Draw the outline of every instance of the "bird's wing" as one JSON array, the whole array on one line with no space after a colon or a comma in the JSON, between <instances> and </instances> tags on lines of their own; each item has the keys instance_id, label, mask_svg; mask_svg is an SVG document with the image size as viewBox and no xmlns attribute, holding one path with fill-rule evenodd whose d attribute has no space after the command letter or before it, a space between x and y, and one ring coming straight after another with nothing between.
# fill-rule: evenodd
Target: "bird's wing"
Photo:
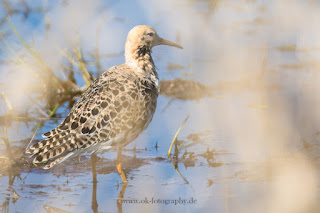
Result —
<instances>
[{"instance_id":1,"label":"bird's wing","mask_svg":"<svg viewBox=\"0 0 320 213\"><path fill-rule=\"evenodd\" d=\"M144 90L138 82L137 76L132 71L130 67L125 64L110 68L89 87L85 91L75 105L74 105L66 119L56 128L44 134L46 139L30 147L27 153L31 154L31 156L35 156L34 163L37 163L50 161L48 165L49 168L57 163L57 161L63 161L74 152L83 150L95 144L107 141L116 137L121 134L128 134L126 130L145 125L146 122L143 110L145 107L145 102L144 97L139 94L139 89Z\"/></svg>"}]
</instances>

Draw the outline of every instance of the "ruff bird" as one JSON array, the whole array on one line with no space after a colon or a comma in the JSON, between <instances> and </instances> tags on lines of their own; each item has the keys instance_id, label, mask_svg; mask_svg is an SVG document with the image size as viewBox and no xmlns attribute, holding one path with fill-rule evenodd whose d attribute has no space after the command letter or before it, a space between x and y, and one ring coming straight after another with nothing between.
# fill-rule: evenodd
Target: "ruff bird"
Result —
<instances>
[{"instance_id":1,"label":"ruff bird","mask_svg":"<svg viewBox=\"0 0 320 213\"><path fill-rule=\"evenodd\" d=\"M44 134L45 139L31 146L26 152L32 157L34 157L33 163L44 163L44 169L48 169L61 162L77 154L84 153L101 153L111 149L118 149L118 160L121 157L121 148L133 141L150 123L154 114L160 89L159 84L159 79L151 53L152 48L158 45L167 45L183 49L182 47L174 43L159 37L157 33L152 27L144 25L139 25L129 31L125 45L125 63L109 68L86 89L63 122L54 129ZM121 166L120 159L117 166L123 182L127 182Z\"/></svg>"}]
</instances>

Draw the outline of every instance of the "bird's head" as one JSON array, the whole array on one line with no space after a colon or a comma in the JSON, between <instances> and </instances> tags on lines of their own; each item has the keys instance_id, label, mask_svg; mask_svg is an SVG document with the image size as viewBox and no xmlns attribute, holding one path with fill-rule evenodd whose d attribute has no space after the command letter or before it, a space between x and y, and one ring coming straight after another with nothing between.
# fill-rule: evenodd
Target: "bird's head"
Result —
<instances>
[{"instance_id":1,"label":"bird's head","mask_svg":"<svg viewBox=\"0 0 320 213\"><path fill-rule=\"evenodd\" d=\"M129 31L126 42L125 48L125 52L126 60L133 56L137 53L140 54L144 54L151 51L151 50L154 46L161 45L165 45L172 46L177 48L184 49L181 46L165 39L159 37L157 33L152 27L144 25L138 25Z\"/></svg>"}]
</instances>

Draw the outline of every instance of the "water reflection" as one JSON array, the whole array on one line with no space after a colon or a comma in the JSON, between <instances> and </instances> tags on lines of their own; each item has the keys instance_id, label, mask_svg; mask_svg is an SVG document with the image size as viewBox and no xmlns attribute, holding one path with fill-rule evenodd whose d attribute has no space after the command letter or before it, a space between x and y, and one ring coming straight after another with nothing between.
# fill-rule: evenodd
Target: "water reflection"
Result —
<instances>
[{"instance_id":1,"label":"water reflection","mask_svg":"<svg viewBox=\"0 0 320 213\"><path fill-rule=\"evenodd\" d=\"M6 190L6 195L7 195L4 202L0 205L0 212L10 212L9 210L10 203L10 199L14 205L17 201L20 197L17 192L16 192L12 186L13 186L15 179L21 179L20 174L16 173L10 168L9 167L8 174L9 179L8 184L8 186Z\"/></svg>"},{"instance_id":2,"label":"water reflection","mask_svg":"<svg viewBox=\"0 0 320 213\"><path fill-rule=\"evenodd\" d=\"M213 95L212 94L212 89L208 86L202 84L198 82L191 80L176 78L177 79L169 80L162 80L160 83L161 87L160 94L168 97L172 99L189 100L199 100L202 98Z\"/></svg>"},{"instance_id":3,"label":"water reflection","mask_svg":"<svg viewBox=\"0 0 320 213\"><path fill-rule=\"evenodd\" d=\"M91 206L92 210L94 213L98 213L98 209L97 194L97 182L98 184L97 177L97 169L96 171L97 158L96 154L92 154L91 157L92 175L93 188L92 189L92 202ZM123 182L122 185L120 192L118 196L118 199L116 199L116 203L118 210L119 213L122 213L122 207L124 195L128 182ZM119 161L118 160L117 158L117 164Z\"/></svg>"},{"instance_id":4,"label":"water reflection","mask_svg":"<svg viewBox=\"0 0 320 213\"><path fill-rule=\"evenodd\" d=\"M94 213L96 213L98 212L98 208L97 195L96 196L97 190L97 177L96 166L97 158L96 154L92 154L91 157L92 176L92 181L93 185L92 192L92 202L91 207Z\"/></svg>"},{"instance_id":5,"label":"water reflection","mask_svg":"<svg viewBox=\"0 0 320 213\"><path fill-rule=\"evenodd\" d=\"M122 207L124 195L128 182L127 184L126 182L122 184L121 190L118 196L117 203L118 212L121 213L123 212Z\"/></svg>"},{"instance_id":6,"label":"water reflection","mask_svg":"<svg viewBox=\"0 0 320 213\"><path fill-rule=\"evenodd\" d=\"M72 213L69 211L63 210L63 209L47 205L44 205L43 207L47 213Z\"/></svg>"}]
</instances>

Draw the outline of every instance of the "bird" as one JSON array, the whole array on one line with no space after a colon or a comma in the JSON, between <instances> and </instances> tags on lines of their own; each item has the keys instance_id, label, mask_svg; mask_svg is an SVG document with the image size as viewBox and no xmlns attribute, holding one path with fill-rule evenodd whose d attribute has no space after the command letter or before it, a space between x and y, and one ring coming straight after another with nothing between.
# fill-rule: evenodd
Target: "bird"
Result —
<instances>
[{"instance_id":1,"label":"bird","mask_svg":"<svg viewBox=\"0 0 320 213\"><path fill-rule=\"evenodd\" d=\"M63 162L67 159L82 153L89 153L93 154L100 153L113 149L118 149L118 159L121 159L121 151L123 147L127 145L139 136L148 126L154 115L160 90L159 79L154 62L151 55L152 48L159 45L166 45L182 49L184 47L160 37L152 27L145 25L138 25L131 29L128 34L125 45L125 63L114 66L108 69L85 90L70 111L67 117L54 129L42 135L45 139L29 147L26 152L33 160L34 164L43 164L45 169L49 169L58 164ZM121 176L123 183L127 181L121 167L121 162L118 161L117 169Z\"/></svg>"}]
</instances>

